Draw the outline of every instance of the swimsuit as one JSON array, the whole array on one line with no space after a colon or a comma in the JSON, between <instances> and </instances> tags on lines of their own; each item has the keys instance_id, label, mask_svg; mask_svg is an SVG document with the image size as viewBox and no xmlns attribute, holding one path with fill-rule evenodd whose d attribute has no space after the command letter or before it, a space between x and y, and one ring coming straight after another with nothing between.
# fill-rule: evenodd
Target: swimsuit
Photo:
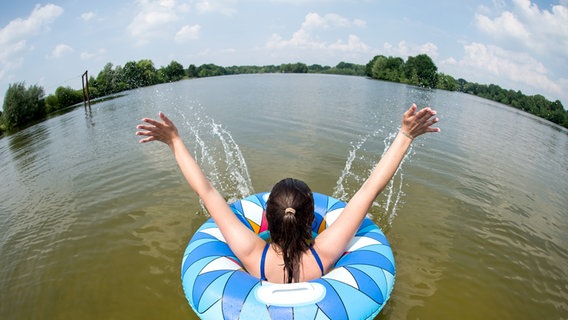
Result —
<instances>
[{"instance_id":1,"label":"swimsuit","mask_svg":"<svg viewBox=\"0 0 568 320\"><path fill-rule=\"evenodd\" d=\"M260 269L261 275L260 279L264 281L267 281L264 270L265 264L265 260L268 249L270 245L271 244L267 243L263 251L261 259ZM323 277L324 273L324 268L320 258L313 247L311 246L310 245L310 250L312 253L321 271Z\"/></svg>"}]
</instances>

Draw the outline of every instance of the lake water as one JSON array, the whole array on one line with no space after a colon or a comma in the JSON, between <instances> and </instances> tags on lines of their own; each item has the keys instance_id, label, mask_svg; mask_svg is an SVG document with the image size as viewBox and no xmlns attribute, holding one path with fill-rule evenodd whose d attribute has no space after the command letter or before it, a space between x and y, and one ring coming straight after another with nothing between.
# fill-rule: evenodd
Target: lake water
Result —
<instances>
[{"instance_id":1,"label":"lake water","mask_svg":"<svg viewBox=\"0 0 568 320\"><path fill-rule=\"evenodd\" d=\"M91 111L80 107L0 140L0 319L195 319L183 295L180 279L181 257L191 235L208 218L195 195L189 190L167 147L160 143L140 144L134 130L142 117L155 117L160 110L170 116L214 183L231 200L270 189L273 183L289 175L306 181L313 190L346 199L356 190L396 134L402 114L412 102L438 109L442 132L417 138L389 188L378 199L370 213L391 241L397 265L395 290L378 319L558 319L568 316L568 131L545 121L513 109L469 95L424 89L356 77L312 75L244 75L190 80L131 91L124 96L93 105Z\"/></svg>"}]
</instances>

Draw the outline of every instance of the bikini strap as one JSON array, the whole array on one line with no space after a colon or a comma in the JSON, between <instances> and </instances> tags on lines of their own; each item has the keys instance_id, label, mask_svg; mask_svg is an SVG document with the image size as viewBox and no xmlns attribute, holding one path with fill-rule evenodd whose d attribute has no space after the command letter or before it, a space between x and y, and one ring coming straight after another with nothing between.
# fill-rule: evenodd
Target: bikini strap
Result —
<instances>
[{"instance_id":1,"label":"bikini strap","mask_svg":"<svg viewBox=\"0 0 568 320\"><path fill-rule=\"evenodd\" d=\"M260 273L261 275L260 280L267 281L265 274L264 267L265 269L265 260L269 246L270 246L268 242L263 250L263 251L261 259L260 269Z\"/></svg>"},{"instance_id":2,"label":"bikini strap","mask_svg":"<svg viewBox=\"0 0 568 320\"><path fill-rule=\"evenodd\" d=\"M321 271L323 277L324 273L324 268L320 258L317 253L313 247L314 246L310 246L310 249Z\"/></svg>"}]
</instances>

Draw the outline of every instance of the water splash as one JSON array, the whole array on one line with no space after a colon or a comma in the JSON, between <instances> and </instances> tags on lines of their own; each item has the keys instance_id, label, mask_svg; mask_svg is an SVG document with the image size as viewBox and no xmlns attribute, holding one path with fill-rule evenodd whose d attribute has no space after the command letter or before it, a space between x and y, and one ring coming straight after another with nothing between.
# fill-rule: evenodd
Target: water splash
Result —
<instances>
[{"instance_id":1,"label":"water splash","mask_svg":"<svg viewBox=\"0 0 568 320\"><path fill-rule=\"evenodd\" d=\"M181 129L189 129L191 136L187 139L188 145L193 146L193 155L200 166L216 189L223 194L228 202L233 202L254 193L251 180L243 154L229 131L205 114L200 104L195 104L189 108L192 117L187 117L183 111L177 108L176 110L184 120L185 127Z\"/></svg>"},{"instance_id":2,"label":"water splash","mask_svg":"<svg viewBox=\"0 0 568 320\"><path fill-rule=\"evenodd\" d=\"M191 103L190 109L185 111L175 107L176 112L180 115L184 122L184 127L180 127L180 130L189 130L188 145L193 147L193 155L211 182L225 197L228 202L233 202L255 193L244 157L238 145L233 138L230 132L205 113L202 106L198 103ZM376 150L380 150L380 139L376 139L383 135L383 129L376 129L370 133L363 136L358 140L351 142L351 149L343 169L337 181L332 196L347 202L365 181L378 161ZM394 176L373 204L370 211L379 221L386 220L390 227L404 196L403 187L404 175L402 167L411 157L415 153L411 145ZM383 148L382 158L397 134L398 130L389 134L382 140ZM204 205L200 201L202 209L206 212ZM192 116L186 116L186 112Z\"/></svg>"},{"instance_id":3,"label":"water splash","mask_svg":"<svg viewBox=\"0 0 568 320\"><path fill-rule=\"evenodd\" d=\"M379 159L375 152L367 150L377 150L380 146L374 146L377 139L372 139L382 135L383 129L378 129L370 133L363 136L356 142L351 142L351 148L343 170L338 179L332 196L347 202L355 193L365 181L374 168ZM391 226L404 196L403 187L404 183L404 174L402 167L405 162L409 161L414 153L412 145L404 157L394 176L374 202L370 210L371 215L376 215L379 220L385 220ZM398 130L387 135L383 141L384 148L381 157L385 154L397 134Z\"/></svg>"}]
</instances>

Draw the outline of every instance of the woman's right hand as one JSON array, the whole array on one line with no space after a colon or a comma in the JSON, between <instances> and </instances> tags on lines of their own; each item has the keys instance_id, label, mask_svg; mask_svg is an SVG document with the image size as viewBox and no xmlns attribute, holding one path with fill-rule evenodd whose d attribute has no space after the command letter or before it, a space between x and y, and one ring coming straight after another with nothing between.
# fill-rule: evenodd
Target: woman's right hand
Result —
<instances>
[{"instance_id":1,"label":"woman's right hand","mask_svg":"<svg viewBox=\"0 0 568 320\"><path fill-rule=\"evenodd\" d=\"M160 111L159 116L162 121L158 121L153 119L147 118L143 118L142 121L147 123L148 125L141 124L137 126L138 132L137 130L136 135L143 136L147 137L142 139L138 142L143 143L154 141L160 141L170 146L171 147L175 139L180 139L179 134L177 129L173 122Z\"/></svg>"},{"instance_id":2,"label":"woman's right hand","mask_svg":"<svg viewBox=\"0 0 568 320\"><path fill-rule=\"evenodd\" d=\"M428 107L424 108L417 112L417 108L416 104L414 104L403 114L402 126L401 130L406 133L410 135L410 137L415 138L425 133L430 132L439 132L441 129L432 127L436 123L440 120L436 117L433 117L438 113L435 111Z\"/></svg>"}]
</instances>

